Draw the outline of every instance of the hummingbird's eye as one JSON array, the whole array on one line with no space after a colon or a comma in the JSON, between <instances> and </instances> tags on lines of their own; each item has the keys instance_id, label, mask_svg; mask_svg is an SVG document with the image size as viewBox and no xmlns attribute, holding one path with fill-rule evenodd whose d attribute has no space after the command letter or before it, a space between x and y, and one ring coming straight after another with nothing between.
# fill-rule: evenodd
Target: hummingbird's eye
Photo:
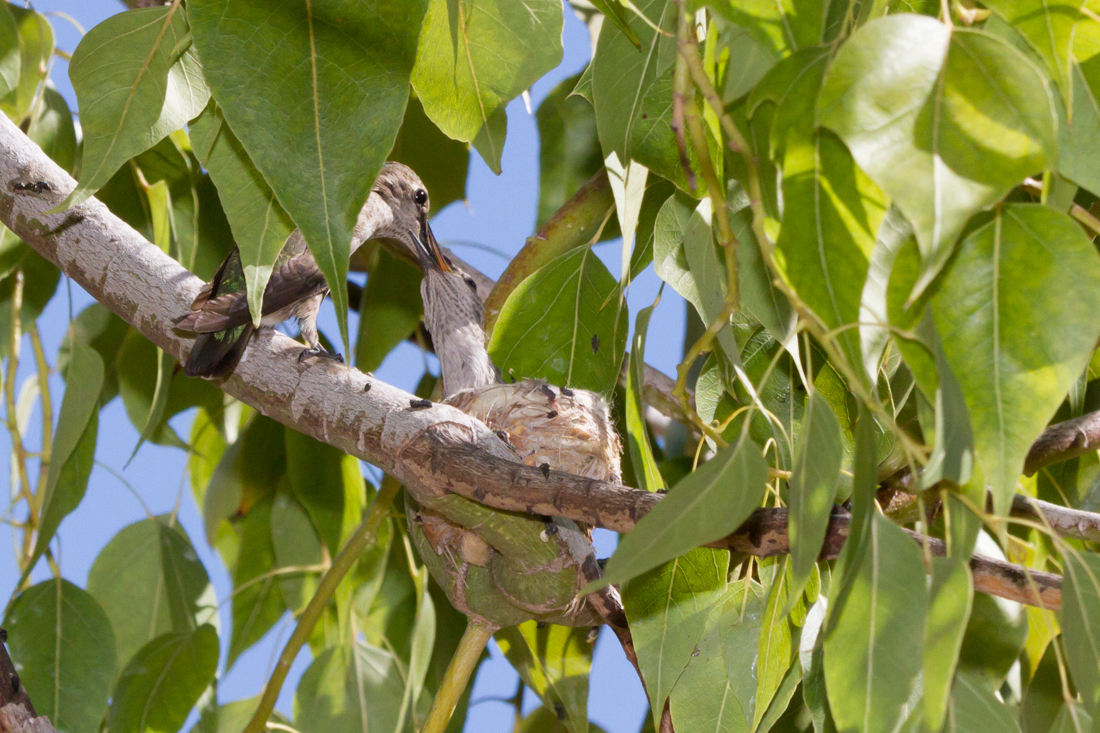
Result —
<instances>
[{"instance_id":1,"label":"hummingbird's eye","mask_svg":"<svg viewBox=\"0 0 1100 733\"><path fill-rule=\"evenodd\" d=\"M427 201L428 197L427 192L423 189L417 189L414 193L414 200L417 205L424 205Z\"/></svg>"},{"instance_id":2,"label":"hummingbird's eye","mask_svg":"<svg viewBox=\"0 0 1100 733\"><path fill-rule=\"evenodd\" d=\"M466 277L465 280L466 285L475 293L477 292L477 285L473 278L469 277Z\"/></svg>"}]
</instances>

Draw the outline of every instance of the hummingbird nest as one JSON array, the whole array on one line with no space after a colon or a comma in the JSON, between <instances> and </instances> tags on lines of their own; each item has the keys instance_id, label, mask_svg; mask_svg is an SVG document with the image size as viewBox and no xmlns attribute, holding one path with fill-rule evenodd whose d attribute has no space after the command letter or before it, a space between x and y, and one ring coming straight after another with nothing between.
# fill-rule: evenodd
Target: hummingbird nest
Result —
<instances>
[{"instance_id":1,"label":"hummingbird nest","mask_svg":"<svg viewBox=\"0 0 1100 733\"><path fill-rule=\"evenodd\" d=\"M496 384L462 391L451 396L444 402L480 420L507 440L523 463L530 466L542 466L614 484L621 483L621 441L611 421L608 404L598 393L553 387L543 380L530 379L512 384Z\"/></svg>"}]
</instances>

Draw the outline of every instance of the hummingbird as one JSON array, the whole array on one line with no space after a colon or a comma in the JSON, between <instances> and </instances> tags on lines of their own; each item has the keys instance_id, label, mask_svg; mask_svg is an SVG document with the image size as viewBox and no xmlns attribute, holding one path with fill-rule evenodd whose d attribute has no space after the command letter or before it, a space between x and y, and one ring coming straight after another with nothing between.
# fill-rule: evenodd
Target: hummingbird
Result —
<instances>
[{"instance_id":1,"label":"hummingbird","mask_svg":"<svg viewBox=\"0 0 1100 733\"><path fill-rule=\"evenodd\" d=\"M183 367L185 374L195 377L225 378L235 369L255 330L247 301L244 273L239 250L235 247L194 300L190 310L174 324L178 330L198 335ZM260 328L271 328L290 319L296 319L307 347L299 356L300 361L313 356L344 360L337 354L330 354L321 346L316 321L323 300L329 291L328 284L310 251L300 230L295 229L290 235L277 257L264 292ZM400 163L387 162L379 174L353 228L350 253L354 253L366 240L377 238L392 239L406 247L411 255L417 253L418 241L435 241L428 223L430 203L426 188L413 169Z\"/></svg>"}]
</instances>

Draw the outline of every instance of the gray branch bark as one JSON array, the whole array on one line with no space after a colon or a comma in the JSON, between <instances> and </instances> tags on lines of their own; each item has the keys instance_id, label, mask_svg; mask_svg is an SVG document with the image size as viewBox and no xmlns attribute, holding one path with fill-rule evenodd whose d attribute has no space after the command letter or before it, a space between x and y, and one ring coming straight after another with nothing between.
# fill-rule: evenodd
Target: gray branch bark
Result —
<instances>
[{"instance_id":1,"label":"gray branch bark","mask_svg":"<svg viewBox=\"0 0 1100 733\"><path fill-rule=\"evenodd\" d=\"M446 405L413 408L414 396L349 367L326 360L297 361L303 345L269 329L255 338L232 376L220 388L273 419L375 465L397 478L416 496L428 499L451 491L492 507L565 517L622 532L628 531L662 496L556 472L548 473L512 462L510 450L484 424ZM102 303L175 359L185 359L192 342L173 331L172 321L186 311L203 283L114 215L94 197L68 211L47 214L75 187L75 182L7 119L0 115L0 220ZM1046 576L981 557L975 566L976 586L988 592L1053 608L1060 605L1060 577L1047 576L1037 597L1020 578ZM750 521L719 545L758 556L787 552L786 516L779 510L759 510ZM825 548L840 548L847 534L846 525L831 532Z\"/></svg>"}]
</instances>

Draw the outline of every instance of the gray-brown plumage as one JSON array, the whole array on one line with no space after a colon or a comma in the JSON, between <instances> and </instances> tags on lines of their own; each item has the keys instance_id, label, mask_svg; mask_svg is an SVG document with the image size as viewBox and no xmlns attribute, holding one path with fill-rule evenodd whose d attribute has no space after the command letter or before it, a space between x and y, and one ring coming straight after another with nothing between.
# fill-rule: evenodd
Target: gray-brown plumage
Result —
<instances>
[{"instance_id":1,"label":"gray-brown plumage","mask_svg":"<svg viewBox=\"0 0 1100 733\"><path fill-rule=\"evenodd\" d=\"M421 287L425 310L425 323L440 361L445 402L482 421L507 441L525 465L564 471L612 483L621 483L621 443L611 421L607 401L592 391L554 387L543 380L531 379L512 384L504 384L485 347L482 304L473 279L452 265L443 255L433 237L418 242L418 258L425 275ZM572 563L577 567L576 590L600 575L587 531L569 520L554 518L550 523L565 544ZM604 588L586 599L613 628L626 645L631 643L620 601L615 588ZM422 512L435 525L429 535L454 541L431 542L437 553L451 555L476 564L476 557L465 551L472 543L457 526L448 533L439 531L441 526L451 526L447 519ZM583 603L565 610L566 618L585 619Z\"/></svg>"},{"instance_id":2,"label":"gray-brown plumage","mask_svg":"<svg viewBox=\"0 0 1100 733\"><path fill-rule=\"evenodd\" d=\"M238 250L234 248L210 281L196 297L189 312L176 323L177 330L199 334L183 368L189 376L224 378L236 367L254 331L253 321L248 307L243 268ZM316 319L328 286L300 231L296 229L288 238L277 258L264 293L260 328L269 328L295 318L308 348L299 357L330 356L320 345ZM428 223L429 201L427 192L416 173L403 164L390 162L384 165L360 214L353 230L350 252L354 253L365 241L375 238L394 239L415 253L417 240L433 240Z\"/></svg>"}]
</instances>

